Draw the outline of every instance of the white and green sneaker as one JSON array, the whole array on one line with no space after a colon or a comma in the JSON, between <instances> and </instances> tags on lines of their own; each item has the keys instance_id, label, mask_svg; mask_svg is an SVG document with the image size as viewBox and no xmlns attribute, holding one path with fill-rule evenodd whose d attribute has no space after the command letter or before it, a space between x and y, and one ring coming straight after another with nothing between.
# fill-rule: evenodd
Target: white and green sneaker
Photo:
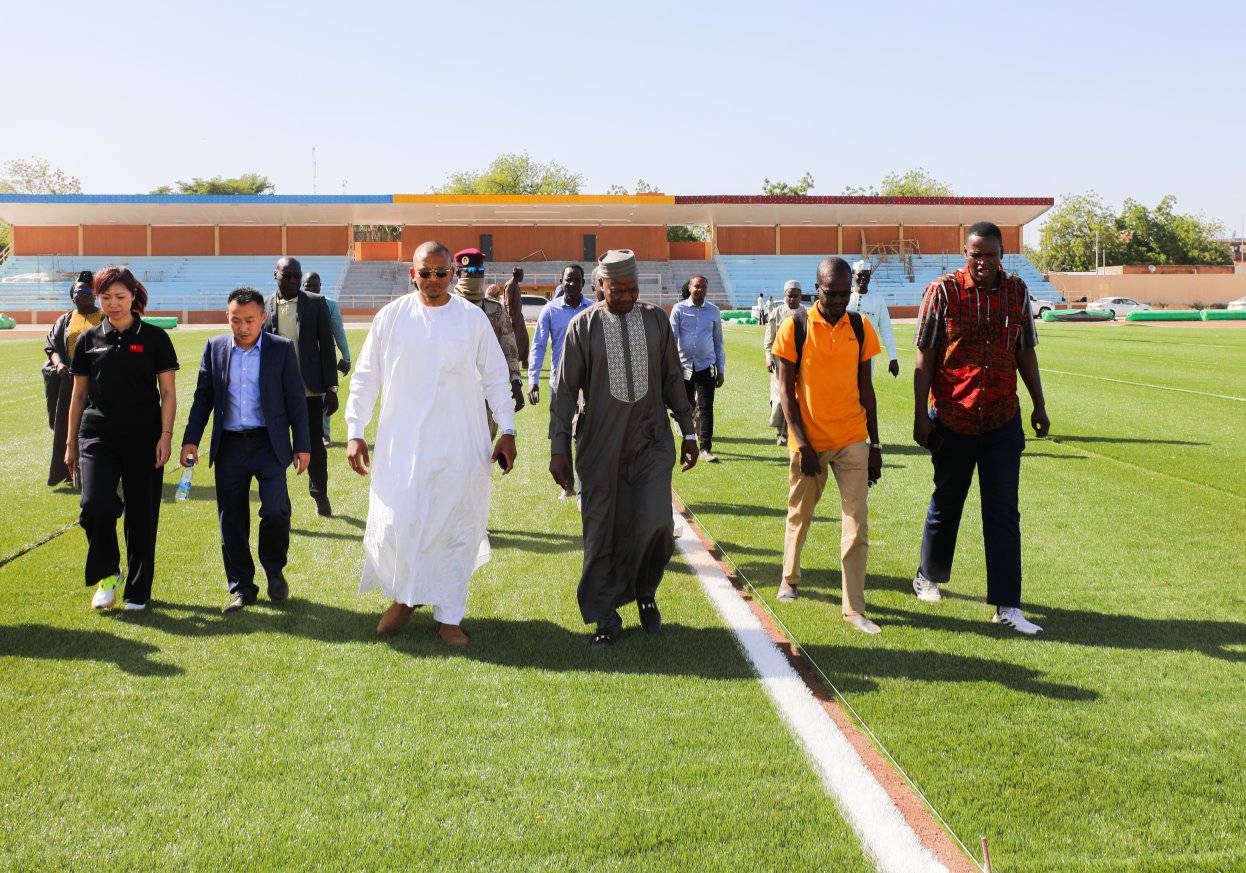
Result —
<instances>
[{"instance_id":1,"label":"white and green sneaker","mask_svg":"<svg viewBox=\"0 0 1246 873\"><path fill-rule=\"evenodd\" d=\"M113 575L100 580L91 604L94 609L110 609L116 601L116 590L120 580L119 575Z\"/></svg>"}]
</instances>

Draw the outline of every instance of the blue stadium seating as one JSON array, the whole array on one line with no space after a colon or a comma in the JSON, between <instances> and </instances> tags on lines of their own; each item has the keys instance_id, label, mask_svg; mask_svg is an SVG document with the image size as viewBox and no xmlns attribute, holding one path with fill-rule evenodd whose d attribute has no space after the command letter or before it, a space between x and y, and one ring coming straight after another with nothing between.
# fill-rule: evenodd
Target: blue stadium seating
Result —
<instances>
[{"instance_id":1,"label":"blue stadium seating","mask_svg":"<svg viewBox=\"0 0 1246 873\"><path fill-rule=\"evenodd\" d=\"M797 278L808 293L812 291L817 265L824 255L720 255L717 260L725 278L731 305L737 307L752 307L759 293L780 299L785 281ZM912 265L911 271L895 256L886 257L876 265L871 284L871 292L886 295L889 306L917 306L925 285L939 276L963 266L964 258L958 255L915 255L905 260ZM1024 255L1011 254L1004 257L1005 269L1020 276L1024 280L1032 295L1039 299L1061 300L1060 295ZM851 263L860 255L841 255Z\"/></svg>"},{"instance_id":2,"label":"blue stadium seating","mask_svg":"<svg viewBox=\"0 0 1246 873\"><path fill-rule=\"evenodd\" d=\"M97 270L112 263L128 266L148 290L150 297L149 310L224 310L228 293L239 286L249 285L269 294L275 290L273 272L276 256L120 257L13 256L0 265L0 311L50 310L69 307L68 291L76 274L83 269ZM305 273L315 271L321 276L325 295L336 298L350 259L344 256L293 256L299 259Z\"/></svg>"}]
</instances>

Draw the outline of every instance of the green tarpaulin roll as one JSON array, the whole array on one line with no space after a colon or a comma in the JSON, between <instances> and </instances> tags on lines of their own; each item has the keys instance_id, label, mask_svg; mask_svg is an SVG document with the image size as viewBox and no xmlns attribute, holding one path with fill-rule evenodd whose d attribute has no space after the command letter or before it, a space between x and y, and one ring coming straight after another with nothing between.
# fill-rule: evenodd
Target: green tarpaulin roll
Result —
<instances>
[{"instance_id":1,"label":"green tarpaulin roll","mask_svg":"<svg viewBox=\"0 0 1246 873\"><path fill-rule=\"evenodd\" d=\"M175 329L178 325L178 318L169 316L152 316L150 317L143 317L143 321L166 330L170 330Z\"/></svg>"},{"instance_id":2,"label":"green tarpaulin roll","mask_svg":"<svg viewBox=\"0 0 1246 873\"><path fill-rule=\"evenodd\" d=\"M1217 321L1246 320L1246 310L1209 310L1202 310L1201 316L1204 321Z\"/></svg>"},{"instance_id":3,"label":"green tarpaulin roll","mask_svg":"<svg viewBox=\"0 0 1246 873\"><path fill-rule=\"evenodd\" d=\"M1129 322L1154 321L1196 321L1201 320L1201 313L1197 310L1142 310L1129 313L1125 320Z\"/></svg>"},{"instance_id":4,"label":"green tarpaulin roll","mask_svg":"<svg viewBox=\"0 0 1246 873\"><path fill-rule=\"evenodd\" d=\"M1043 313L1042 320L1048 322L1085 322L1108 321L1113 320L1112 314L1105 310L1092 309L1082 310L1056 310L1048 309Z\"/></svg>"},{"instance_id":5,"label":"green tarpaulin roll","mask_svg":"<svg viewBox=\"0 0 1246 873\"><path fill-rule=\"evenodd\" d=\"M0 330L9 330L14 328L16 324L15 320L6 314L0 313Z\"/></svg>"}]
</instances>

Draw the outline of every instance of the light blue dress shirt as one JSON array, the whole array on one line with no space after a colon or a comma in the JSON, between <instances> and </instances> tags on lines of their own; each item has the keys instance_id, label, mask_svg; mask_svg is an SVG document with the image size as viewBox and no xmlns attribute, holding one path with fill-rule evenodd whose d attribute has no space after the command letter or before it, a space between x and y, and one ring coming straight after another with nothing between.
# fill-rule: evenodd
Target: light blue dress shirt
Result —
<instances>
[{"instance_id":1,"label":"light blue dress shirt","mask_svg":"<svg viewBox=\"0 0 1246 873\"><path fill-rule=\"evenodd\" d=\"M566 331L570 321L574 316L594 305L583 296L579 306L574 307L568 304L565 295L556 298L545 304L538 318L537 325L530 353L529 370L529 379L530 387L539 383L541 369L544 362L547 341L551 347L551 367L549 383L551 391L555 389L561 359Z\"/></svg>"},{"instance_id":2,"label":"light blue dress shirt","mask_svg":"<svg viewBox=\"0 0 1246 873\"><path fill-rule=\"evenodd\" d=\"M226 388L227 394L223 418L223 427L230 432L266 427L260 397L260 364L263 335L262 330L256 343L246 350L240 349L232 338L230 352Z\"/></svg>"},{"instance_id":3,"label":"light blue dress shirt","mask_svg":"<svg viewBox=\"0 0 1246 873\"><path fill-rule=\"evenodd\" d=\"M719 308L707 300L697 307L690 298L681 301L672 307L670 318L673 333L678 347L681 363L684 368L699 372L715 365L720 373L725 372L725 355L722 333L722 320Z\"/></svg>"}]
</instances>

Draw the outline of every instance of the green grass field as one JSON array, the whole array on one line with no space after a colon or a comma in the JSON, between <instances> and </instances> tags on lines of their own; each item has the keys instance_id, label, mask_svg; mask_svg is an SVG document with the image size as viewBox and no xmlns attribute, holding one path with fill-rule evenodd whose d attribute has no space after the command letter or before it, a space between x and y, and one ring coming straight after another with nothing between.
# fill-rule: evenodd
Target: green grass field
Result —
<instances>
[{"instance_id":1,"label":"green grass field","mask_svg":"<svg viewBox=\"0 0 1246 873\"><path fill-rule=\"evenodd\" d=\"M85 541L77 527L0 567L0 591L9 605L0 628L0 865L9 870L90 867L190 869L465 866L474 869L870 869L865 856L694 580L676 561L661 591L667 629L659 640L630 631L612 651L591 651L573 599L579 564L579 519L545 474L547 405L520 414L520 465L494 490L493 561L475 576L465 625L474 642L461 652L438 645L427 613L391 643L374 639L381 598L355 596L367 491L331 449L331 494L338 517L318 520L302 479L290 478L295 511L290 604L226 616L211 479L201 470L191 502L171 503L175 469L167 474L153 610L137 616L92 613L80 573ZM1029 442L1022 476L1026 605L1048 633L1026 640L988 623L976 497L968 505L953 583L942 605L918 604L909 591L929 488L929 459L910 443L911 382L877 374L886 474L872 493L870 611L885 633L866 639L839 620L837 504L830 491L806 548L804 597L794 604L775 604L786 486L784 456L765 426L767 391L758 328L729 327L729 378L717 404L719 464L676 475L677 492L963 838L987 833L998 870L1230 870L1246 868L1242 723L1246 716L1245 449L1242 402L1094 379L1087 375L1246 397L1246 331L1042 325L1041 341L1053 439ZM0 342L1 561L74 520L77 495L44 487L50 439L42 406L39 341ZM178 334L181 433L205 333Z\"/></svg>"}]
</instances>

